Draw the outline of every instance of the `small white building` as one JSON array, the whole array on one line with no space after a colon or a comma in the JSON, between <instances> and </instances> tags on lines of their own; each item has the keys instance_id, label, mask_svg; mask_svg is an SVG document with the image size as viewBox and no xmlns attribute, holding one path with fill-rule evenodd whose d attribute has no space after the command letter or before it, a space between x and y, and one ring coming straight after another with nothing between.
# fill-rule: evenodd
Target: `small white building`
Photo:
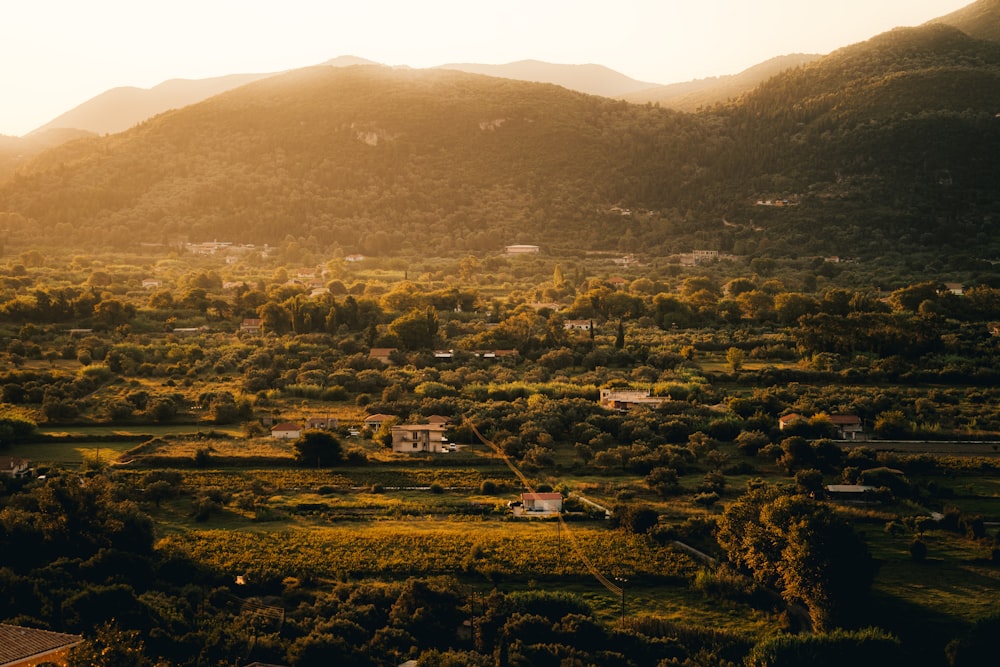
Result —
<instances>
[{"instance_id":1,"label":"small white building","mask_svg":"<svg viewBox=\"0 0 1000 667\"><path fill-rule=\"evenodd\" d=\"M289 422L285 422L273 426L271 430L271 435L273 438L284 439L298 439L302 434L302 427L298 424Z\"/></svg>"},{"instance_id":2,"label":"small white building","mask_svg":"<svg viewBox=\"0 0 1000 667\"><path fill-rule=\"evenodd\" d=\"M545 492L541 493L523 493L521 497L524 512L528 513L535 512L557 513L562 511L563 507L563 498L561 494L556 492Z\"/></svg>"},{"instance_id":3,"label":"small white building","mask_svg":"<svg viewBox=\"0 0 1000 667\"><path fill-rule=\"evenodd\" d=\"M538 254L540 251L540 247L536 245L515 244L506 246L505 250L506 254Z\"/></svg>"}]
</instances>

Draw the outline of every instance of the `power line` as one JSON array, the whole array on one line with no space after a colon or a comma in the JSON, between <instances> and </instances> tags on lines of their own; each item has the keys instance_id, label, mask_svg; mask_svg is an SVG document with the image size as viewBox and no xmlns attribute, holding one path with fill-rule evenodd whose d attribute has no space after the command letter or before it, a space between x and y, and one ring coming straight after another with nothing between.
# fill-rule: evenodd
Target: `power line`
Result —
<instances>
[{"instance_id":1,"label":"power line","mask_svg":"<svg viewBox=\"0 0 1000 667\"><path fill-rule=\"evenodd\" d=\"M564 530L574 551L590 574L603 586L615 596L623 596L623 588L615 584L601 573L583 551L575 536L560 513L557 517L561 530ZM463 418L465 423L481 441L492 449L521 482L529 493L535 493L534 489L528 479L517 467L502 449L482 434L475 425L467 418Z\"/></svg>"}]
</instances>

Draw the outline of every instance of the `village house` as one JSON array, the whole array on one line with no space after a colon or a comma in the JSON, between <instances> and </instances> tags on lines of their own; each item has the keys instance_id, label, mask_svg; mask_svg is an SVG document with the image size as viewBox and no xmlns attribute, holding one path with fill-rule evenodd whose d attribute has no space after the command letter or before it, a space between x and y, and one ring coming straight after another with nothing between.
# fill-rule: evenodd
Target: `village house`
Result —
<instances>
[{"instance_id":1,"label":"village house","mask_svg":"<svg viewBox=\"0 0 1000 667\"><path fill-rule=\"evenodd\" d=\"M565 330L590 331L594 325L592 320L586 319L575 319L571 320L565 320L563 325Z\"/></svg>"},{"instance_id":2,"label":"village house","mask_svg":"<svg viewBox=\"0 0 1000 667\"><path fill-rule=\"evenodd\" d=\"M861 418L856 415L846 414L830 415L830 420L837 430L838 434L841 439L856 439L863 434L863 424Z\"/></svg>"},{"instance_id":3,"label":"village house","mask_svg":"<svg viewBox=\"0 0 1000 667\"><path fill-rule=\"evenodd\" d=\"M657 397L651 396L649 390L629 390L601 389L599 403L602 407L620 412L627 412L634 408L642 406L653 408L658 407L669 399L665 397Z\"/></svg>"},{"instance_id":4,"label":"village house","mask_svg":"<svg viewBox=\"0 0 1000 667\"><path fill-rule=\"evenodd\" d=\"M143 289L154 289L158 288L162 286L162 281L155 279L144 279L141 284Z\"/></svg>"},{"instance_id":5,"label":"village house","mask_svg":"<svg viewBox=\"0 0 1000 667\"><path fill-rule=\"evenodd\" d=\"M298 439L302 434L302 428L299 424L288 422L283 422L272 427L271 432L271 437L279 439Z\"/></svg>"},{"instance_id":6,"label":"village house","mask_svg":"<svg viewBox=\"0 0 1000 667\"><path fill-rule=\"evenodd\" d=\"M241 332L255 334L260 334L262 330L262 321L258 318L246 318L241 321L240 330Z\"/></svg>"},{"instance_id":7,"label":"village house","mask_svg":"<svg viewBox=\"0 0 1000 667\"><path fill-rule=\"evenodd\" d=\"M338 419L329 417L312 417L307 420L305 430L333 430L339 427L339 423Z\"/></svg>"},{"instance_id":8,"label":"village house","mask_svg":"<svg viewBox=\"0 0 1000 667\"><path fill-rule=\"evenodd\" d=\"M448 417L440 415L431 415L426 418L426 423L433 424L446 425L450 423L451 419Z\"/></svg>"},{"instance_id":9,"label":"village house","mask_svg":"<svg viewBox=\"0 0 1000 667\"><path fill-rule=\"evenodd\" d=\"M543 492L539 493L522 493L520 502L510 504L516 516L520 516L526 514L536 515L545 514L554 514L561 513L563 509L563 499L562 494L555 492Z\"/></svg>"},{"instance_id":10,"label":"village house","mask_svg":"<svg viewBox=\"0 0 1000 667\"><path fill-rule=\"evenodd\" d=\"M841 439L848 439L853 440L858 439L863 433L863 424L861 418L856 415L846 414L829 415L829 420L836 430L836 435ZM798 422L808 422L809 418L803 416L797 413L791 413L778 418L779 430L783 431L789 428L794 424Z\"/></svg>"},{"instance_id":11,"label":"village house","mask_svg":"<svg viewBox=\"0 0 1000 667\"><path fill-rule=\"evenodd\" d=\"M450 448L444 435L445 428L444 424L435 424L426 423L422 424L410 424L396 425L392 427L392 451L409 453L416 452L429 452L436 453L449 450Z\"/></svg>"},{"instance_id":12,"label":"village house","mask_svg":"<svg viewBox=\"0 0 1000 667\"><path fill-rule=\"evenodd\" d=\"M807 419L798 413L789 413L778 418L779 430L784 430L792 425L795 421L804 421Z\"/></svg>"},{"instance_id":13,"label":"village house","mask_svg":"<svg viewBox=\"0 0 1000 667\"><path fill-rule=\"evenodd\" d=\"M395 416L383 414L376 414L368 416L364 420L364 426L370 428L373 432L378 430L388 421L398 419Z\"/></svg>"},{"instance_id":14,"label":"village house","mask_svg":"<svg viewBox=\"0 0 1000 667\"><path fill-rule=\"evenodd\" d=\"M0 664L4 667L32 667L43 664L66 665L70 650L84 641L82 636L62 633L16 625L0 624Z\"/></svg>"},{"instance_id":15,"label":"village house","mask_svg":"<svg viewBox=\"0 0 1000 667\"><path fill-rule=\"evenodd\" d=\"M30 461L26 459L17 458L9 456L0 456L0 476L15 478L23 477L28 475L30 471Z\"/></svg>"}]
</instances>

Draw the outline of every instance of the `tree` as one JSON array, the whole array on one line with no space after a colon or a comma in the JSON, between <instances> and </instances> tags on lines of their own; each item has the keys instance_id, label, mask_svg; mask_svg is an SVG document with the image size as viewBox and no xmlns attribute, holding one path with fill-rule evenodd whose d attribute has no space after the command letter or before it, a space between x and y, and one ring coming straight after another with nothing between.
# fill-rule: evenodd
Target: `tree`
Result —
<instances>
[{"instance_id":1,"label":"tree","mask_svg":"<svg viewBox=\"0 0 1000 667\"><path fill-rule=\"evenodd\" d=\"M388 326L389 332L398 338L402 347L409 350L429 349L433 347L438 328L438 319L436 311L431 306L422 311L415 308L397 318Z\"/></svg>"},{"instance_id":2,"label":"tree","mask_svg":"<svg viewBox=\"0 0 1000 667\"><path fill-rule=\"evenodd\" d=\"M151 664L145 653L145 647L139 632L123 630L112 624L107 624L98 628L95 636L87 639L81 644L71 650L68 662L69 667L142 667Z\"/></svg>"},{"instance_id":3,"label":"tree","mask_svg":"<svg viewBox=\"0 0 1000 667\"><path fill-rule=\"evenodd\" d=\"M738 372L742 369L745 359L745 353L742 349L734 347L727 348L726 357L727 363L733 372Z\"/></svg>"},{"instance_id":4,"label":"tree","mask_svg":"<svg viewBox=\"0 0 1000 667\"><path fill-rule=\"evenodd\" d=\"M801 602L807 606L815 630L825 631L849 621L866 602L876 569L866 546L849 525L827 506L805 496L770 485L753 489L727 507L719 521L717 538L733 564L750 572L759 583L777 588L788 603Z\"/></svg>"},{"instance_id":5,"label":"tree","mask_svg":"<svg viewBox=\"0 0 1000 667\"><path fill-rule=\"evenodd\" d=\"M325 431L311 430L303 433L293 445L296 461L305 465L314 465L318 467L323 464L334 465L342 460L342 446L338 439L330 433Z\"/></svg>"}]
</instances>

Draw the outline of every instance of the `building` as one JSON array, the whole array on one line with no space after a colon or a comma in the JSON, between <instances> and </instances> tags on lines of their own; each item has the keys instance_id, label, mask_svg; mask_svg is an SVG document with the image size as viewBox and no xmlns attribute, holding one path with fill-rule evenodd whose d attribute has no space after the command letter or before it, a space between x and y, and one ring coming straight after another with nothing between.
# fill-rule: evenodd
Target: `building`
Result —
<instances>
[{"instance_id":1,"label":"building","mask_svg":"<svg viewBox=\"0 0 1000 667\"><path fill-rule=\"evenodd\" d=\"M451 421L450 417L439 415L431 415L426 418L426 423L433 424L448 425Z\"/></svg>"},{"instance_id":2,"label":"building","mask_svg":"<svg viewBox=\"0 0 1000 667\"><path fill-rule=\"evenodd\" d=\"M62 633L14 625L0 624L0 664L4 667L32 667L43 664L66 665L69 651L83 641L82 636Z\"/></svg>"},{"instance_id":3,"label":"building","mask_svg":"<svg viewBox=\"0 0 1000 667\"><path fill-rule=\"evenodd\" d=\"M412 424L396 425L392 427L392 451L397 452L411 453L416 452L429 452L436 453L449 450L450 448L444 435L445 424Z\"/></svg>"},{"instance_id":4,"label":"building","mask_svg":"<svg viewBox=\"0 0 1000 667\"><path fill-rule=\"evenodd\" d=\"M784 430L792 425L795 421L806 421L806 418L797 413L789 413L778 418L779 430Z\"/></svg>"},{"instance_id":5,"label":"building","mask_svg":"<svg viewBox=\"0 0 1000 667\"><path fill-rule=\"evenodd\" d=\"M388 421L393 420L397 420L398 418L392 415L380 414L375 414L369 416L364 419L364 425L373 431L377 431Z\"/></svg>"},{"instance_id":6,"label":"building","mask_svg":"<svg viewBox=\"0 0 1000 667\"><path fill-rule=\"evenodd\" d=\"M856 415L844 414L839 415L831 415L830 419L837 431L840 438L854 440L863 434L863 424L861 418Z\"/></svg>"},{"instance_id":7,"label":"building","mask_svg":"<svg viewBox=\"0 0 1000 667\"><path fill-rule=\"evenodd\" d=\"M0 476L16 478L27 476L30 471L30 460L6 456L0 456Z\"/></svg>"},{"instance_id":8,"label":"building","mask_svg":"<svg viewBox=\"0 0 1000 667\"><path fill-rule=\"evenodd\" d=\"M301 425L295 423L285 422L273 426L271 430L271 435L273 438L284 439L298 439L302 434L302 429Z\"/></svg>"},{"instance_id":9,"label":"building","mask_svg":"<svg viewBox=\"0 0 1000 667\"><path fill-rule=\"evenodd\" d=\"M565 330L591 331L594 326L593 320L585 319L574 319L570 320L565 320L563 325Z\"/></svg>"},{"instance_id":10,"label":"building","mask_svg":"<svg viewBox=\"0 0 1000 667\"><path fill-rule=\"evenodd\" d=\"M601 389L599 402L602 407L620 412L626 412L637 407L657 408L669 399L665 397L657 397L651 396L649 390L633 390Z\"/></svg>"},{"instance_id":11,"label":"building","mask_svg":"<svg viewBox=\"0 0 1000 667\"><path fill-rule=\"evenodd\" d=\"M339 422L337 418L325 417L312 417L307 420L305 430L333 430L338 428Z\"/></svg>"},{"instance_id":12,"label":"building","mask_svg":"<svg viewBox=\"0 0 1000 667\"><path fill-rule=\"evenodd\" d=\"M532 512L536 513L540 512L555 513L561 512L563 508L563 498L560 493L553 492L549 493L522 493L521 500L524 512Z\"/></svg>"},{"instance_id":13,"label":"building","mask_svg":"<svg viewBox=\"0 0 1000 667\"><path fill-rule=\"evenodd\" d=\"M540 247L536 245L526 245L517 244L506 246L505 250L506 254L538 254L540 251Z\"/></svg>"},{"instance_id":14,"label":"building","mask_svg":"<svg viewBox=\"0 0 1000 667\"><path fill-rule=\"evenodd\" d=\"M262 330L262 321L258 318L246 318L241 321L240 330L242 332L256 334L260 334Z\"/></svg>"}]
</instances>

